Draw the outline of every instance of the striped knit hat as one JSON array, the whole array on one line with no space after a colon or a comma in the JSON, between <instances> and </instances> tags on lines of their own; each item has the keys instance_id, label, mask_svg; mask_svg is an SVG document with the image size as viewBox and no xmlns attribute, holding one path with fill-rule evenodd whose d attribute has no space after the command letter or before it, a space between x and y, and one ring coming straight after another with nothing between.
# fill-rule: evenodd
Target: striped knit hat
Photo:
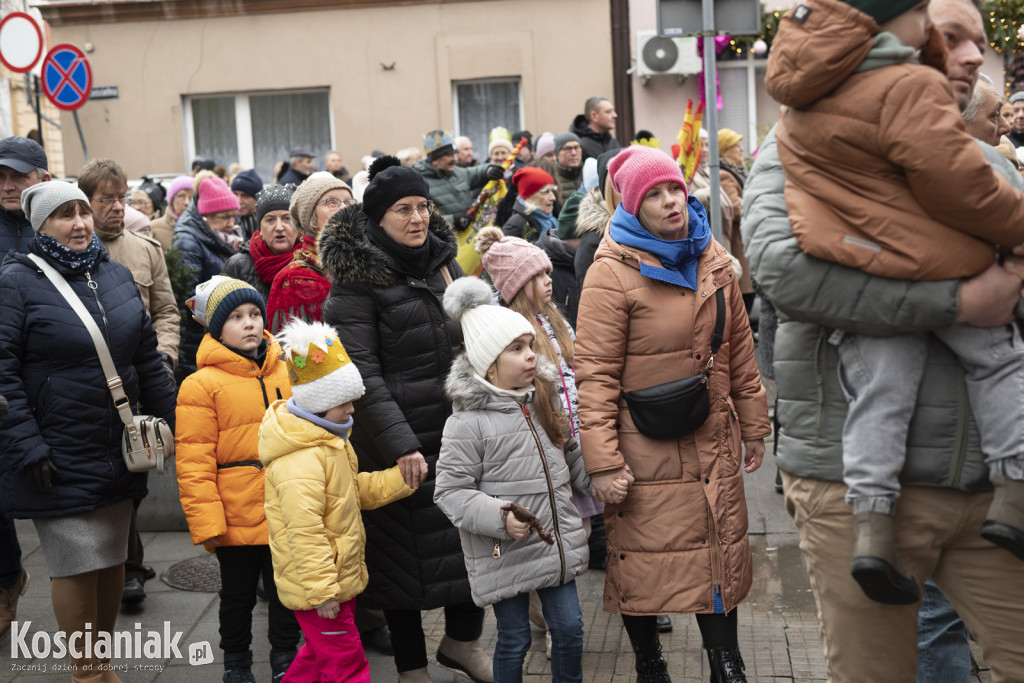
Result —
<instances>
[{"instance_id":1,"label":"striped knit hat","mask_svg":"<svg viewBox=\"0 0 1024 683\"><path fill-rule=\"evenodd\" d=\"M236 308L245 303L251 303L258 306L263 316L265 328L267 322L266 305L260 293L250 285L240 280L218 275L196 286L196 295L187 300L186 304L198 322L208 328L212 337L219 340L223 326L229 314Z\"/></svg>"}]
</instances>

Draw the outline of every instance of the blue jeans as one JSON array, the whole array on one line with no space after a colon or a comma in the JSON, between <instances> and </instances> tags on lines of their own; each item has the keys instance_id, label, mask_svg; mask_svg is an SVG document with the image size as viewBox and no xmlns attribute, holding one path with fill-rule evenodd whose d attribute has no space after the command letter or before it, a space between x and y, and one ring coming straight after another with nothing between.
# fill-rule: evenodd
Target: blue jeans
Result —
<instances>
[{"instance_id":1,"label":"blue jeans","mask_svg":"<svg viewBox=\"0 0 1024 683\"><path fill-rule=\"evenodd\" d=\"M971 679L971 660L967 629L948 600L930 580L924 584L923 600L919 608L917 683L968 683Z\"/></svg>"},{"instance_id":2,"label":"blue jeans","mask_svg":"<svg viewBox=\"0 0 1024 683\"><path fill-rule=\"evenodd\" d=\"M575 581L556 587L538 589L544 617L550 630L552 641L551 663L552 681L556 683L582 682L583 622ZM493 609L496 618L498 636L493 658L493 670L495 683L521 683L524 660L531 644L529 613L529 594L523 593L494 604Z\"/></svg>"},{"instance_id":3,"label":"blue jeans","mask_svg":"<svg viewBox=\"0 0 1024 683\"><path fill-rule=\"evenodd\" d=\"M13 520L4 518L0 513L0 588L6 588L11 586L20 578L22 571L21 556L21 550Z\"/></svg>"}]
</instances>

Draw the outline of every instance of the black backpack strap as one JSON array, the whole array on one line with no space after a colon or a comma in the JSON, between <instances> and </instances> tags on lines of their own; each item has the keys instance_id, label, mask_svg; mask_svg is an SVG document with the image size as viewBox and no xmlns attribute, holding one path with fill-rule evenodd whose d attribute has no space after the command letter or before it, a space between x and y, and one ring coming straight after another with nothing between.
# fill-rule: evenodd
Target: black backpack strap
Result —
<instances>
[{"instance_id":1,"label":"black backpack strap","mask_svg":"<svg viewBox=\"0 0 1024 683\"><path fill-rule=\"evenodd\" d=\"M723 340L726 313L724 287L721 287L716 290L715 296L716 300L716 321L711 344L711 352L713 356L719 349Z\"/></svg>"}]
</instances>

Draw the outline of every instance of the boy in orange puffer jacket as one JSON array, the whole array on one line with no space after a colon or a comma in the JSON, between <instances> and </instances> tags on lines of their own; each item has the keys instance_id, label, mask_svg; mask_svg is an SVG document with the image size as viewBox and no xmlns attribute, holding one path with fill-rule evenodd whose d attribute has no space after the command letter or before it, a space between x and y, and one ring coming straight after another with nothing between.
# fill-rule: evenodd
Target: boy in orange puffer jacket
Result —
<instances>
[{"instance_id":1,"label":"boy in orange puffer jacket","mask_svg":"<svg viewBox=\"0 0 1024 683\"><path fill-rule=\"evenodd\" d=\"M258 580L262 576L269 603L269 635L273 681L281 681L296 653L300 630L292 612L282 605L276 592L264 505L264 475L257 451L257 432L269 403L291 396L286 365L280 360L281 349L265 329L265 302L255 289L242 281L217 275L196 287L196 295L187 302L196 320L208 328L197 353L197 371L185 379L179 390L176 417L176 463L180 497L194 543L216 553L221 575L220 609L220 647L224 652L224 683L252 683L251 624Z\"/></svg>"}]
</instances>

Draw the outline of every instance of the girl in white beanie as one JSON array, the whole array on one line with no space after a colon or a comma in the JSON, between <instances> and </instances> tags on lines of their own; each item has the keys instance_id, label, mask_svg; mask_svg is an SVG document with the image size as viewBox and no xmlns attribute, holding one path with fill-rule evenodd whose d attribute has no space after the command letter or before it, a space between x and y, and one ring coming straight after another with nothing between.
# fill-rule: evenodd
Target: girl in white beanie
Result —
<instances>
[{"instance_id":1,"label":"girl in white beanie","mask_svg":"<svg viewBox=\"0 0 1024 683\"><path fill-rule=\"evenodd\" d=\"M445 385L455 410L446 422L437 469L434 500L460 532L474 602L479 606L492 605L499 627L493 662L495 680L521 680L524 658L530 646L529 591L538 591L552 638L552 681L582 681L582 619L574 579L588 567L588 547L580 516L572 502L572 486L589 493L590 485L578 443L572 437L555 388L557 374L550 362L533 353L535 334L532 324L519 313L492 304L493 290L478 278L461 278L447 288L444 299L445 310L462 324L466 349L454 363ZM618 481L623 497L628 487L627 476Z\"/></svg>"}]
</instances>

